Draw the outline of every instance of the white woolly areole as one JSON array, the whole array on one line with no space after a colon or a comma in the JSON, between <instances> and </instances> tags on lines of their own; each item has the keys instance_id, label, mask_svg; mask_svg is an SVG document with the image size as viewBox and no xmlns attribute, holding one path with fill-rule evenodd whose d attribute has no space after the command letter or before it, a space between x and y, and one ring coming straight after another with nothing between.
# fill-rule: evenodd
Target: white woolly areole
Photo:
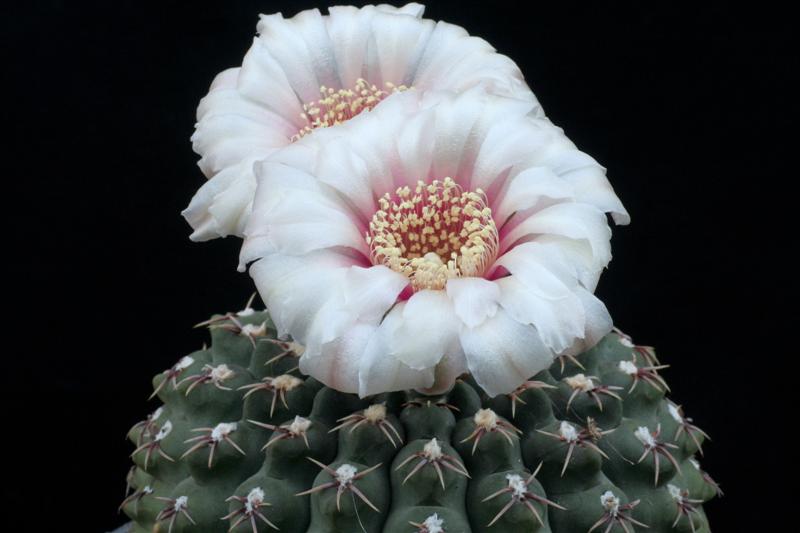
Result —
<instances>
[{"instance_id":1,"label":"white woolly areole","mask_svg":"<svg viewBox=\"0 0 800 533\"><path fill-rule=\"evenodd\" d=\"M231 433L237 430L238 425L235 421L230 423L219 423L213 428L210 436L214 441L218 442L223 439Z\"/></svg>"},{"instance_id":2,"label":"white woolly areole","mask_svg":"<svg viewBox=\"0 0 800 533\"><path fill-rule=\"evenodd\" d=\"M357 472L357 468L349 464L344 464L335 469L336 475L336 480L339 482L340 486L344 486L349 485L352 481Z\"/></svg>"},{"instance_id":3,"label":"white woolly areole","mask_svg":"<svg viewBox=\"0 0 800 533\"><path fill-rule=\"evenodd\" d=\"M613 492L609 490L602 494L600 498L601 505L613 516L615 516L619 513L620 502L619 498L615 496Z\"/></svg>"},{"instance_id":4,"label":"white woolly areole","mask_svg":"<svg viewBox=\"0 0 800 533\"><path fill-rule=\"evenodd\" d=\"M155 441L160 441L167 437L173 429L173 424L168 419L162 426L154 438Z\"/></svg>"},{"instance_id":5,"label":"white woolly areole","mask_svg":"<svg viewBox=\"0 0 800 533\"><path fill-rule=\"evenodd\" d=\"M633 362L624 360L620 361L618 366L619 370L628 375L636 375L638 372L638 368Z\"/></svg>"},{"instance_id":6,"label":"white woolly areole","mask_svg":"<svg viewBox=\"0 0 800 533\"><path fill-rule=\"evenodd\" d=\"M655 439L648 428L644 426L640 426L635 430L634 435L645 447L650 448L654 448L657 444Z\"/></svg>"},{"instance_id":7,"label":"white woolly areole","mask_svg":"<svg viewBox=\"0 0 800 533\"><path fill-rule=\"evenodd\" d=\"M565 441L570 442L576 442L578 439L578 433L576 429L573 425L566 421L562 421L559 427L559 434Z\"/></svg>"},{"instance_id":8,"label":"white woolly areole","mask_svg":"<svg viewBox=\"0 0 800 533\"><path fill-rule=\"evenodd\" d=\"M213 381L217 382L224 381L234 376L235 372L228 367L227 365L223 363L215 367L211 367L209 375Z\"/></svg>"},{"instance_id":9,"label":"white woolly areole","mask_svg":"<svg viewBox=\"0 0 800 533\"><path fill-rule=\"evenodd\" d=\"M292 422L288 427L288 431L293 435L300 435L304 434L308 430L312 423L311 421L307 419L300 416L295 416L295 418Z\"/></svg>"},{"instance_id":10,"label":"white woolly areole","mask_svg":"<svg viewBox=\"0 0 800 533\"><path fill-rule=\"evenodd\" d=\"M474 416L474 421L477 426L486 430L492 430L496 428L498 422L498 418L496 414L493 410L489 409L479 409Z\"/></svg>"},{"instance_id":11,"label":"white woolly areole","mask_svg":"<svg viewBox=\"0 0 800 533\"><path fill-rule=\"evenodd\" d=\"M264 491L260 487L256 487L251 489L246 498L244 505L247 513L251 513L259 507L263 503L265 495Z\"/></svg>"},{"instance_id":12,"label":"white woolly areole","mask_svg":"<svg viewBox=\"0 0 800 533\"><path fill-rule=\"evenodd\" d=\"M266 321L260 325L250 324L246 324L242 326L241 330L240 335L244 336L257 337L261 337L266 335L267 328L266 327Z\"/></svg>"},{"instance_id":13,"label":"white woolly areole","mask_svg":"<svg viewBox=\"0 0 800 533\"><path fill-rule=\"evenodd\" d=\"M569 377L565 378L565 382L573 389L578 389L585 392L595 389L595 385L592 379L586 376L582 372Z\"/></svg>"},{"instance_id":14,"label":"white woolly areole","mask_svg":"<svg viewBox=\"0 0 800 533\"><path fill-rule=\"evenodd\" d=\"M252 315L256 312L253 308L249 307L247 308L242 310L238 312L237 311L237 316L240 317L247 317Z\"/></svg>"},{"instance_id":15,"label":"white woolly areole","mask_svg":"<svg viewBox=\"0 0 800 533\"><path fill-rule=\"evenodd\" d=\"M147 494L151 494L153 491L152 487L149 485L145 485L142 489L142 493Z\"/></svg>"},{"instance_id":16,"label":"white woolly areole","mask_svg":"<svg viewBox=\"0 0 800 533\"><path fill-rule=\"evenodd\" d=\"M667 484L667 488L671 496L675 501L680 502L684 501L684 494L682 490L678 487L672 484Z\"/></svg>"},{"instance_id":17,"label":"white woolly areole","mask_svg":"<svg viewBox=\"0 0 800 533\"><path fill-rule=\"evenodd\" d=\"M444 533L444 527L443 529L444 520L438 517L436 513L426 518L422 524L424 527L426 533Z\"/></svg>"},{"instance_id":18,"label":"white woolly areole","mask_svg":"<svg viewBox=\"0 0 800 533\"><path fill-rule=\"evenodd\" d=\"M176 371L180 371L185 369L192 365L196 360L190 356L184 356L174 365L173 369Z\"/></svg>"},{"instance_id":19,"label":"white woolly areole","mask_svg":"<svg viewBox=\"0 0 800 533\"><path fill-rule=\"evenodd\" d=\"M667 406L669 413L673 419L679 423L683 423L684 421L679 408L675 405L669 402Z\"/></svg>"},{"instance_id":20,"label":"white woolly areole","mask_svg":"<svg viewBox=\"0 0 800 533\"><path fill-rule=\"evenodd\" d=\"M176 512L180 512L188 507L188 497L184 495L176 498L172 509Z\"/></svg>"},{"instance_id":21,"label":"white woolly areole","mask_svg":"<svg viewBox=\"0 0 800 533\"><path fill-rule=\"evenodd\" d=\"M374 424L382 421L386 419L387 414L387 410L385 404L373 404L366 408L363 412L364 417L370 422Z\"/></svg>"},{"instance_id":22,"label":"white woolly areole","mask_svg":"<svg viewBox=\"0 0 800 533\"><path fill-rule=\"evenodd\" d=\"M700 462L693 458L690 458L689 461L695 469L700 470Z\"/></svg>"},{"instance_id":23,"label":"white woolly areole","mask_svg":"<svg viewBox=\"0 0 800 533\"><path fill-rule=\"evenodd\" d=\"M150 418L151 422L156 420L160 417L163 412L163 406L159 407L151 414Z\"/></svg>"},{"instance_id":24,"label":"white woolly areole","mask_svg":"<svg viewBox=\"0 0 800 533\"><path fill-rule=\"evenodd\" d=\"M435 461L439 459L443 456L442 450L436 438L433 438L423 446L423 452L427 460L431 461Z\"/></svg>"},{"instance_id":25,"label":"white woolly areole","mask_svg":"<svg viewBox=\"0 0 800 533\"><path fill-rule=\"evenodd\" d=\"M508 487L512 489L512 496L516 499L520 500L524 498L524 496L527 491L527 486L524 479L520 475L516 474L507 474L506 478L508 482Z\"/></svg>"},{"instance_id":26,"label":"white woolly areole","mask_svg":"<svg viewBox=\"0 0 800 533\"><path fill-rule=\"evenodd\" d=\"M635 344L628 337L621 335L619 338L619 342L624 346L630 348L634 348Z\"/></svg>"},{"instance_id":27,"label":"white woolly areole","mask_svg":"<svg viewBox=\"0 0 800 533\"><path fill-rule=\"evenodd\" d=\"M283 374L272 379L270 383L276 389L287 391L291 391L298 386L304 382L295 376L288 374Z\"/></svg>"},{"instance_id":28,"label":"white woolly areole","mask_svg":"<svg viewBox=\"0 0 800 533\"><path fill-rule=\"evenodd\" d=\"M305 350L305 346L294 341L290 341L286 343L287 345L287 350L294 354L298 357L300 357L304 354Z\"/></svg>"}]
</instances>

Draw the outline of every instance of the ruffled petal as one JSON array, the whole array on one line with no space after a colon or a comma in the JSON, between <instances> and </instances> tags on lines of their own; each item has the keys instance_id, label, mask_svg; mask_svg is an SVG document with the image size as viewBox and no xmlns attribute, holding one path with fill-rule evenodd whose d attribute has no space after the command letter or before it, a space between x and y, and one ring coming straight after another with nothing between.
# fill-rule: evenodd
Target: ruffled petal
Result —
<instances>
[{"instance_id":1,"label":"ruffled petal","mask_svg":"<svg viewBox=\"0 0 800 533\"><path fill-rule=\"evenodd\" d=\"M193 197L188 207L181 213L194 230L190 237L193 241L202 241L230 235L242 236L251 207L256 187L256 180L252 170L253 159L246 159L238 164L225 169L203 185Z\"/></svg>"},{"instance_id":2,"label":"ruffled petal","mask_svg":"<svg viewBox=\"0 0 800 533\"><path fill-rule=\"evenodd\" d=\"M607 224L605 214L594 206L580 203L560 203L537 212L531 215L512 229L501 234L501 252L507 250L517 243L543 234L560 236L579 241L585 241L591 248L593 266L601 269L606 266L611 259L610 243L611 231Z\"/></svg>"},{"instance_id":3,"label":"ruffled petal","mask_svg":"<svg viewBox=\"0 0 800 533\"><path fill-rule=\"evenodd\" d=\"M400 302L392 308L369 341L366 348L359 372L359 394L363 397L385 392L430 387L434 382L434 371L433 367L414 370L392 354L393 344L397 329L402 325L405 302Z\"/></svg>"},{"instance_id":4,"label":"ruffled petal","mask_svg":"<svg viewBox=\"0 0 800 533\"><path fill-rule=\"evenodd\" d=\"M542 370L548 368L554 359L555 353L543 343L536 329L532 326L520 324L501 308L494 316L478 327L472 329L466 328L461 331L460 339L471 374L489 396L509 393L526 380Z\"/></svg>"},{"instance_id":5,"label":"ruffled petal","mask_svg":"<svg viewBox=\"0 0 800 533\"><path fill-rule=\"evenodd\" d=\"M395 331L391 343L390 354L411 368L417 370L434 367L457 342L459 325L459 320L455 314L452 303L444 291L424 290L414 294L403 307L402 322Z\"/></svg>"},{"instance_id":6,"label":"ruffled petal","mask_svg":"<svg viewBox=\"0 0 800 533\"><path fill-rule=\"evenodd\" d=\"M466 277L464 278L456 278L448 280L446 286L446 293L452 301L456 314L467 327L473 328L478 326L496 313L501 294L500 289L494 282L474 277Z\"/></svg>"}]
</instances>

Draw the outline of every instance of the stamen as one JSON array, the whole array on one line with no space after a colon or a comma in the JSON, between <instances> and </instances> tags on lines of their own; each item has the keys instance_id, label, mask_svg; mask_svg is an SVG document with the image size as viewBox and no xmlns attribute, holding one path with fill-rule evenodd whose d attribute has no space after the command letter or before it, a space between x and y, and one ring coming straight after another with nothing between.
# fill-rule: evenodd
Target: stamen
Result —
<instances>
[{"instance_id":1,"label":"stamen","mask_svg":"<svg viewBox=\"0 0 800 533\"><path fill-rule=\"evenodd\" d=\"M354 88L338 90L324 86L320 86L320 99L303 105L301 117L308 123L290 140L295 141L310 133L315 129L334 126L352 118L363 112L372 110L375 106L392 93L404 91L409 88L403 85L397 86L389 82L385 83L385 90L379 88L363 79L358 79Z\"/></svg>"},{"instance_id":2,"label":"stamen","mask_svg":"<svg viewBox=\"0 0 800 533\"><path fill-rule=\"evenodd\" d=\"M399 188L392 194L386 194L379 199L379 209L373 216L365 239L369 245L373 264L383 264L409 278L414 291L425 289L442 289L450 278L483 276L494 261L499 247L499 235L483 190L465 191L451 178L447 177L443 181L435 180L429 184L419 181L413 189L407 186Z\"/></svg>"}]
</instances>

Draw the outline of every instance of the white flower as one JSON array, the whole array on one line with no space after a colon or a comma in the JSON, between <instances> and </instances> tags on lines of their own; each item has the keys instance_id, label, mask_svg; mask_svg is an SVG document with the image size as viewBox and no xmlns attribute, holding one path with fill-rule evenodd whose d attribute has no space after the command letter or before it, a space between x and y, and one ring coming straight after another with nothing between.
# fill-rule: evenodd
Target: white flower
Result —
<instances>
[{"instance_id":1,"label":"white flower","mask_svg":"<svg viewBox=\"0 0 800 533\"><path fill-rule=\"evenodd\" d=\"M595 344L613 326L605 306L592 294L600 274L611 258L606 211L623 224L629 217L607 181L603 167L576 148L549 120L531 114L535 103L492 96L476 88L460 94L409 91L389 98L367 115L305 137L257 165L258 188L241 255L242 264L255 261L249 269L281 335L288 335L307 347L299 362L302 371L339 390L367 395L413 387L432 393L448 389L459 374L469 371L489 395L506 394L549 365L559 353L578 353Z\"/></svg>"},{"instance_id":2,"label":"white flower","mask_svg":"<svg viewBox=\"0 0 800 533\"><path fill-rule=\"evenodd\" d=\"M280 14L261 16L257 29L258 34L239 67L226 70L218 75L198 107L196 131L192 138L194 150L202 156L198 164L209 181L200 188L183 214L193 228L192 240L205 240L228 235L241 236L250 212L256 185L252 164L316 128L336 124L375 106L394 92L408 88L418 91L437 90L461 91L480 84L495 93L536 102L517 67L508 57L498 54L485 40L469 36L463 28L448 23L422 19L423 5L412 3L400 8L384 5L359 8L348 6L331 7L327 16L315 9L304 11L287 20Z\"/></svg>"}]
</instances>

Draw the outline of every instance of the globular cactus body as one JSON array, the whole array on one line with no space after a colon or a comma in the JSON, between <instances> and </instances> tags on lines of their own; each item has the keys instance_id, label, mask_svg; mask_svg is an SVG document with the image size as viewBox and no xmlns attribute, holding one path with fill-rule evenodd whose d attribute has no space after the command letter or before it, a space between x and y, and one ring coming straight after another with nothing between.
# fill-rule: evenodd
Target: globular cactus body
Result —
<instances>
[{"instance_id":1,"label":"globular cactus body","mask_svg":"<svg viewBox=\"0 0 800 533\"><path fill-rule=\"evenodd\" d=\"M213 344L180 359L173 367L153 378L155 394L164 404L129 431L135 448L123 510L133 521L133 531L210 532L234 531L312 533L621 532L710 532L702 505L720 491L695 460L706 437L665 394L670 390L658 371L663 369L651 348L636 346L620 332L609 333L594 349L575 357L565 356L510 394L488 399L468 376L447 393L433 398L413 392L390 393L364 399L338 392L298 373L297 357L303 348L276 339L268 315L248 309L209 320Z\"/></svg>"}]
</instances>

